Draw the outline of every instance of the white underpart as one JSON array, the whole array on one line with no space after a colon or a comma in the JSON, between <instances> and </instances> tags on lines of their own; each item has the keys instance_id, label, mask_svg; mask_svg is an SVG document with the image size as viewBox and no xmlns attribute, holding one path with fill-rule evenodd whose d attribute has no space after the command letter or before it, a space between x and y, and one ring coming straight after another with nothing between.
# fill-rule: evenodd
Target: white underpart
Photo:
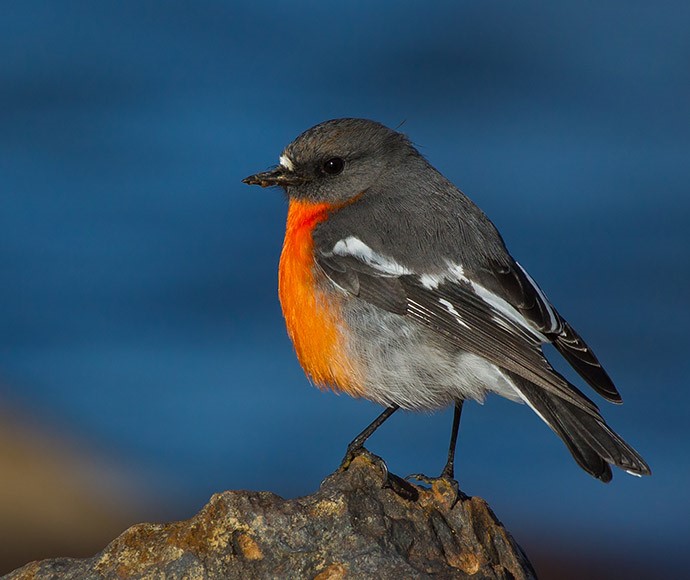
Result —
<instances>
[{"instance_id":1,"label":"white underpart","mask_svg":"<svg viewBox=\"0 0 690 580\"><path fill-rule=\"evenodd\" d=\"M483 385L485 392L492 392L498 395L513 401L519 402L521 398L513 382L507 377L503 373L499 367L483 358L472 353L463 353L460 358L460 362L461 368L456 370L461 376L465 374L465 382L469 374L470 383L477 383ZM478 401L483 403L483 396L478 399ZM458 385L462 387L462 381Z\"/></svg>"},{"instance_id":2,"label":"white underpart","mask_svg":"<svg viewBox=\"0 0 690 580\"><path fill-rule=\"evenodd\" d=\"M394 276L398 276L412 274L410 270L398 263L391 257L381 255L373 250L363 242L354 236L349 237L338 241L334 246L332 252L334 255L345 256L351 256L360 260L385 275Z\"/></svg>"},{"instance_id":3,"label":"white underpart","mask_svg":"<svg viewBox=\"0 0 690 580\"><path fill-rule=\"evenodd\" d=\"M464 321L451 302L445 299L439 299L439 303L445 307L451 315L453 315L456 321L463 326L467 328L470 328L468 324Z\"/></svg>"},{"instance_id":4,"label":"white underpart","mask_svg":"<svg viewBox=\"0 0 690 580\"><path fill-rule=\"evenodd\" d=\"M291 159L285 155L280 155L279 160L280 165L290 171L294 171L294 165Z\"/></svg>"},{"instance_id":5,"label":"white underpart","mask_svg":"<svg viewBox=\"0 0 690 580\"><path fill-rule=\"evenodd\" d=\"M549 315L551 325L547 332L553 332L557 330L559 326L558 320L548 300L537 284L520 264L516 262L518 266L522 271L526 277L538 294L545 306Z\"/></svg>"},{"instance_id":6,"label":"white underpart","mask_svg":"<svg viewBox=\"0 0 690 580\"><path fill-rule=\"evenodd\" d=\"M496 365L473 353L447 348L429 339L430 330L413 321L365 303L355 303L356 309L352 313L359 324L351 327L356 334L348 343L365 370L367 389L366 398L386 406L396 404L405 409L430 410L444 407L459 399L471 399L481 402L489 391L512 400L521 401L515 389Z\"/></svg>"}]
</instances>

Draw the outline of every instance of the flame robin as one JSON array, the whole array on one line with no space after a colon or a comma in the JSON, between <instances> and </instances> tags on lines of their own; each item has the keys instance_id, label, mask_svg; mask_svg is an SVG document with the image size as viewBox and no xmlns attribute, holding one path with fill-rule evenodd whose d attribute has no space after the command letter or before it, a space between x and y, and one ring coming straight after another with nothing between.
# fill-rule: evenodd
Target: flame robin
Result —
<instances>
[{"instance_id":1,"label":"flame robin","mask_svg":"<svg viewBox=\"0 0 690 580\"><path fill-rule=\"evenodd\" d=\"M579 465L591 475L607 483L612 477L611 464L638 476L652 473L643 458L608 426L594 403L550 366L541 349L550 343L601 397L620 404L621 396L591 349L552 305L528 273L511 257L497 229L479 208L425 160L405 135L370 120L345 118L328 121L307 130L284 149L277 168L245 178L244 183L283 187L289 200L285 238L279 266L279 296L288 332L303 369L314 384L383 404L385 411L350 443L343 466L362 448L367 437L398 409L431 410L453 405L455 409L447 462L440 477L453 481L455 446L464 399L482 401L488 392L527 404L561 438Z\"/></svg>"}]
</instances>

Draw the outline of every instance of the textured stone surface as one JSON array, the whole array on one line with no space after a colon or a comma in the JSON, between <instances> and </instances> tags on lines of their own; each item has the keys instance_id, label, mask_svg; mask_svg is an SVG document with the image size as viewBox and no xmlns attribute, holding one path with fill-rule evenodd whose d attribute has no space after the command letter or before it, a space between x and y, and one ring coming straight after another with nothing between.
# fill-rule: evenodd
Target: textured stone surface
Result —
<instances>
[{"instance_id":1,"label":"textured stone surface","mask_svg":"<svg viewBox=\"0 0 690 580\"><path fill-rule=\"evenodd\" d=\"M397 580L434 577L443 578L531 578L535 574L526 557L483 500L461 496L457 503L452 488L443 482L436 483L431 489L409 486L407 498L383 485L385 477L382 465L374 456L367 454L354 459L348 470L329 476L315 494L287 501L269 492L232 491L216 494L200 512L189 520L166 524L142 524L131 527L98 554L90 559L56 559L32 563L10 574L9 579L57 578L299 578L334 580L349 578L393 578Z\"/></svg>"}]
</instances>

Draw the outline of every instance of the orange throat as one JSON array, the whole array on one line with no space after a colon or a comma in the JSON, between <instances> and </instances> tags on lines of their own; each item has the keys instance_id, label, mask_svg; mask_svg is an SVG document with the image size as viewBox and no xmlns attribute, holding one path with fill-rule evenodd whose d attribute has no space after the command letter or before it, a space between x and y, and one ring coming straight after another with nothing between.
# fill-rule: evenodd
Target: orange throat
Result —
<instances>
[{"instance_id":1,"label":"orange throat","mask_svg":"<svg viewBox=\"0 0 690 580\"><path fill-rule=\"evenodd\" d=\"M333 206L324 203L316 204L291 200L289 204L285 238L279 266L279 297L288 332L294 346L299 362L310 379L317 385L345 392L353 396L362 395L361 382L358 378L359 374L347 356L347 345L342 333L343 324L339 296L332 292L325 293L318 285L312 233L315 226L326 219Z\"/></svg>"}]
</instances>

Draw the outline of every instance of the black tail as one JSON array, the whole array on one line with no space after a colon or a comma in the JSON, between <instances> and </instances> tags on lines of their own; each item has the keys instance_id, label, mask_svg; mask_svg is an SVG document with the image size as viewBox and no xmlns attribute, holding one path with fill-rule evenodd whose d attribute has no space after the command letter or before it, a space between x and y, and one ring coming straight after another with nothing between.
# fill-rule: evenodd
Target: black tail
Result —
<instances>
[{"instance_id":1,"label":"black tail","mask_svg":"<svg viewBox=\"0 0 690 580\"><path fill-rule=\"evenodd\" d=\"M614 384L592 351L578 334L565 320L561 318L562 328L560 334L549 335L554 345L561 354L587 383L598 393L609 401L616 403L621 403L622 399Z\"/></svg>"},{"instance_id":2,"label":"black tail","mask_svg":"<svg viewBox=\"0 0 690 580\"><path fill-rule=\"evenodd\" d=\"M651 475L651 470L639 454L616 434L605 422L599 413L585 410L548 392L513 373L508 373L525 400L564 442L579 465L594 477L606 482L612 479L610 464L637 475Z\"/></svg>"}]
</instances>

